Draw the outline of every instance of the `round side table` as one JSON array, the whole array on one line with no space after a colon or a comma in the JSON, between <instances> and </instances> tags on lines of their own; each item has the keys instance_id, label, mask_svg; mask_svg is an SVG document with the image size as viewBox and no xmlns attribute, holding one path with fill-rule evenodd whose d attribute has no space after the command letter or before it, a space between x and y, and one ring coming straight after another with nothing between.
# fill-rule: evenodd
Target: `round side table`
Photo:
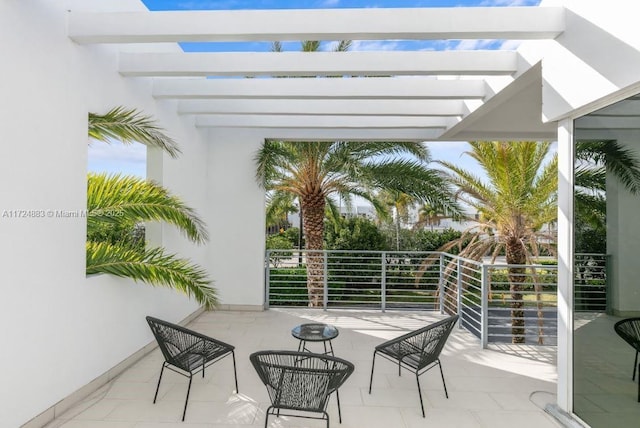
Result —
<instances>
[{"instance_id":1,"label":"round side table","mask_svg":"<svg viewBox=\"0 0 640 428\"><path fill-rule=\"evenodd\" d=\"M319 323L308 323L299 325L293 328L291 332L293 337L299 340L298 352L312 352L307 347L307 342L323 342L324 354L328 354L334 356L331 340L337 337L339 333L338 329L332 325ZM327 349L327 341L329 345L329 349Z\"/></svg>"}]
</instances>

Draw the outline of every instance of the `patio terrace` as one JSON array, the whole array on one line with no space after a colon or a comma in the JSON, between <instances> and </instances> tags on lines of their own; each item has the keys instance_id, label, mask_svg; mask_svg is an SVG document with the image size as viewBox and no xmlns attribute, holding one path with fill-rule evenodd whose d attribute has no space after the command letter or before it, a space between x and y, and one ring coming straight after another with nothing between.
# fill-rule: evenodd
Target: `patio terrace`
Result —
<instances>
[{"instance_id":1,"label":"patio terrace","mask_svg":"<svg viewBox=\"0 0 640 428\"><path fill-rule=\"evenodd\" d=\"M163 358L157 348L142 358L119 376L46 426L50 428L210 428L263 426L269 397L249 361L248 355L256 350L275 349L296 349L297 341L289 334L292 327L303 322L324 322L336 325L341 333L333 342L336 355L355 363L356 370L340 390L343 422L338 424L335 397L330 398L329 411L332 427L367 428L459 427L468 428L492 427L544 428L561 426L542 410L547 403L555 402L556 382L555 347L536 346L490 345L489 349L480 349L479 340L464 329L455 328L441 356L450 399L445 398L438 370L430 370L421 377L427 419L422 418L414 378L408 371L398 378L394 364L383 359L377 361L372 394L367 394L373 348L383 341L435 321L443 316L433 312L350 310L273 309L261 312L243 312L221 311L204 313L190 324L190 328L235 345L240 394L233 391L232 359L225 359L207 369L205 378L194 376L185 422L180 422L188 380L170 371L165 372L156 405L152 401ZM324 427L324 421L285 417L270 417L269 427Z\"/></svg>"}]
</instances>

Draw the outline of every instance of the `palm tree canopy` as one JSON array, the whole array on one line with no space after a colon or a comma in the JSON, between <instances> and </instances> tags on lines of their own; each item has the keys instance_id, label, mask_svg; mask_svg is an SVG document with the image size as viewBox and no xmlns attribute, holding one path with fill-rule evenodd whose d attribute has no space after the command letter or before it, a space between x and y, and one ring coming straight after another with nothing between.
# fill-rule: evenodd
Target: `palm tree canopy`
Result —
<instances>
[{"instance_id":1,"label":"palm tree canopy","mask_svg":"<svg viewBox=\"0 0 640 428\"><path fill-rule=\"evenodd\" d=\"M198 243L205 242L208 238L204 223L197 215L195 211L163 187L151 182L135 176L124 176L117 174L103 174L88 173L87 204L88 216L87 223L89 228L102 222L114 222L131 221L135 222L154 221L163 221L178 227L191 240Z\"/></svg>"},{"instance_id":2,"label":"palm tree canopy","mask_svg":"<svg viewBox=\"0 0 640 428\"><path fill-rule=\"evenodd\" d=\"M123 107L116 107L104 114L89 113L88 128L89 137L95 140L108 143L113 139L118 140L124 143L130 143L137 142L162 149L172 157L176 159L181 152L176 142L165 134L161 128L159 128L151 118L142 114L134 109L127 109Z\"/></svg>"},{"instance_id":3,"label":"palm tree canopy","mask_svg":"<svg viewBox=\"0 0 640 428\"><path fill-rule=\"evenodd\" d=\"M473 173L448 162L439 162L450 171L451 180L458 189L458 197L478 213L477 223L463 233L460 242L471 238L471 242L460 255L476 259L489 255L495 257L507 249L508 245L518 245L526 259L517 261L522 264L539 255L541 246L553 252L554 237L547 231L543 231L543 226L555 222L557 215L557 157L555 153L547 163L550 152L550 143L526 142L494 142L480 141L470 143L471 149L467 154L475 159L487 176L486 181ZM450 248L460 243L456 241L450 244Z\"/></svg>"},{"instance_id":4,"label":"palm tree canopy","mask_svg":"<svg viewBox=\"0 0 640 428\"><path fill-rule=\"evenodd\" d=\"M370 201L381 209L381 204L374 191L384 189L403 193L420 200L442 203L454 211L459 209L451 197L445 178L438 170L428 169L425 165L430 159L428 149L419 143L405 142L292 142L271 140L265 142L256 157L257 171L257 181L268 191L291 193L300 198L315 193L326 199L333 193L348 201L355 195Z\"/></svg>"}]
</instances>

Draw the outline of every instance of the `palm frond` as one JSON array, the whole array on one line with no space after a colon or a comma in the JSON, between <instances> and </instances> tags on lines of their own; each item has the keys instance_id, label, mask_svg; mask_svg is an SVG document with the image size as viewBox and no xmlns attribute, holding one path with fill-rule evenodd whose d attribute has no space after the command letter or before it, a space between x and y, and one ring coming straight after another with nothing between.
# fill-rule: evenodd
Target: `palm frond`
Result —
<instances>
[{"instance_id":1,"label":"palm frond","mask_svg":"<svg viewBox=\"0 0 640 428\"><path fill-rule=\"evenodd\" d=\"M301 42L301 51L306 52L316 52L320 50L320 41L313 41L307 40Z\"/></svg>"},{"instance_id":2,"label":"palm frond","mask_svg":"<svg viewBox=\"0 0 640 428\"><path fill-rule=\"evenodd\" d=\"M90 275L103 273L131 279L155 286L165 286L180 291L193 298L208 310L214 308L217 304L216 290L208 285L212 284L208 278L205 270L187 260L178 258L175 254L165 254L162 248L155 248L137 251L102 242L86 242L86 273Z\"/></svg>"},{"instance_id":3,"label":"palm frond","mask_svg":"<svg viewBox=\"0 0 640 428\"><path fill-rule=\"evenodd\" d=\"M345 52L349 50L352 46L352 40L343 40L338 43L338 44L334 49L335 52Z\"/></svg>"},{"instance_id":4,"label":"palm frond","mask_svg":"<svg viewBox=\"0 0 640 428\"><path fill-rule=\"evenodd\" d=\"M455 215L461 214L461 209L453 197L453 193L445 176L439 170L427 168L423 163L404 159L396 159L364 165L361 170L361 175L375 188L391 190L407 194L419 201L441 206Z\"/></svg>"},{"instance_id":5,"label":"palm frond","mask_svg":"<svg viewBox=\"0 0 640 428\"><path fill-rule=\"evenodd\" d=\"M622 145L615 141L578 141L576 144L576 158L596 167L603 166L617 178L629 192L635 195L640 194L640 159L635 151Z\"/></svg>"},{"instance_id":6,"label":"palm frond","mask_svg":"<svg viewBox=\"0 0 640 428\"><path fill-rule=\"evenodd\" d=\"M88 212L87 225L88 229L101 222L108 222L117 223L123 221L133 221L137 222L152 221L163 221L178 227L191 240L198 243L205 242L208 238L205 226L194 210L164 188L152 182L133 176L123 176L116 174L103 174L88 173L87 208Z\"/></svg>"},{"instance_id":7,"label":"palm frond","mask_svg":"<svg viewBox=\"0 0 640 428\"><path fill-rule=\"evenodd\" d=\"M577 188L588 189L593 192L602 192L606 191L606 168L603 166L598 167L582 165L578 165L574 171L574 183Z\"/></svg>"},{"instance_id":8,"label":"palm frond","mask_svg":"<svg viewBox=\"0 0 640 428\"><path fill-rule=\"evenodd\" d=\"M137 142L159 148L168 153L171 157L176 158L181 152L176 142L164 133L149 116L145 116L135 109L126 109L121 106L112 109L105 114L89 113L88 124L88 129L89 137L99 141L109 143L111 139L116 139L126 143L130 143Z\"/></svg>"}]
</instances>

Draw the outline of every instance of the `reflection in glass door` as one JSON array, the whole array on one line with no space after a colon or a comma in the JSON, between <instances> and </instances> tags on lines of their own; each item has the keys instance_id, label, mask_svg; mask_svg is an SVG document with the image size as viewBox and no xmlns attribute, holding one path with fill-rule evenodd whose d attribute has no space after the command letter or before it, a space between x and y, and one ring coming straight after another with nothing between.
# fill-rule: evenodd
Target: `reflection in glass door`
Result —
<instances>
[{"instance_id":1,"label":"reflection in glass door","mask_svg":"<svg viewBox=\"0 0 640 428\"><path fill-rule=\"evenodd\" d=\"M640 97L635 96L574 120L575 151L574 188L574 225L575 247L574 272L573 393L574 413L593 428L630 427L640 426L640 404L638 400L638 377L632 380L635 351L614 332L614 324L621 319L640 315Z\"/></svg>"}]
</instances>

